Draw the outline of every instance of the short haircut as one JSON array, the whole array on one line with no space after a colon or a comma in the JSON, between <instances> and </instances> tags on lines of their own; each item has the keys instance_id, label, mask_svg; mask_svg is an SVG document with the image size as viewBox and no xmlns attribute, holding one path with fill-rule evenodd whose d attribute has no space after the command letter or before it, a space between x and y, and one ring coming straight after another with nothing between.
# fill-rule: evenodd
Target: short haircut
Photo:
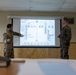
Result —
<instances>
[{"instance_id":1,"label":"short haircut","mask_svg":"<svg viewBox=\"0 0 76 75\"><path fill-rule=\"evenodd\" d=\"M64 21L69 22L69 19L67 17L63 17Z\"/></svg>"},{"instance_id":2,"label":"short haircut","mask_svg":"<svg viewBox=\"0 0 76 75\"><path fill-rule=\"evenodd\" d=\"M12 24L7 24L7 28L11 28L12 26Z\"/></svg>"}]
</instances>

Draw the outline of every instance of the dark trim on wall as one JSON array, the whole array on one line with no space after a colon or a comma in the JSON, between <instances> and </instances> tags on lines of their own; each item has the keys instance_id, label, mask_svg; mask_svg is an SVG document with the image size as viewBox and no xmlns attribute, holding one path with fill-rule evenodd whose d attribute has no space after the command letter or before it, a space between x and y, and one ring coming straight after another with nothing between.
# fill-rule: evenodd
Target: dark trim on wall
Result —
<instances>
[{"instance_id":1,"label":"dark trim on wall","mask_svg":"<svg viewBox=\"0 0 76 75\"><path fill-rule=\"evenodd\" d=\"M62 20L60 18L60 32L62 29Z\"/></svg>"},{"instance_id":2,"label":"dark trim on wall","mask_svg":"<svg viewBox=\"0 0 76 75\"><path fill-rule=\"evenodd\" d=\"M11 23L13 26L13 18L11 18Z\"/></svg>"},{"instance_id":3,"label":"dark trim on wall","mask_svg":"<svg viewBox=\"0 0 76 75\"><path fill-rule=\"evenodd\" d=\"M72 44L76 44L76 42L69 42Z\"/></svg>"}]
</instances>

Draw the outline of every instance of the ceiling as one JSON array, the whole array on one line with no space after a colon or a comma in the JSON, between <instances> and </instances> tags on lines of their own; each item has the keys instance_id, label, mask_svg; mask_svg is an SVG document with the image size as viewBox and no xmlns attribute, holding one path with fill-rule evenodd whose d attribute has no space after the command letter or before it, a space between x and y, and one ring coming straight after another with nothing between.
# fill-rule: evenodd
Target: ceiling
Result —
<instances>
[{"instance_id":1,"label":"ceiling","mask_svg":"<svg viewBox=\"0 0 76 75\"><path fill-rule=\"evenodd\" d=\"M0 11L52 11L65 12L76 12L76 0L0 0Z\"/></svg>"}]
</instances>

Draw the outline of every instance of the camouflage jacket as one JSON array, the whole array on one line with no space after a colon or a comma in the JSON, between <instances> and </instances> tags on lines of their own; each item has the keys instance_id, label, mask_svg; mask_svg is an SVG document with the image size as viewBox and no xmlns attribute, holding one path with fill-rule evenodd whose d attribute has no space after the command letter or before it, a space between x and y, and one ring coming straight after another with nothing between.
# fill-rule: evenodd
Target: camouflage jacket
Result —
<instances>
[{"instance_id":1,"label":"camouflage jacket","mask_svg":"<svg viewBox=\"0 0 76 75\"><path fill-rule=\"evenodd\" d=\"M8 32L7 30L7 32L3 34L4 47L4 49L8 49L6 50L12 49L13 43L13 33L12 32ZM8 38L10 41L11 42L7 42Z\"/></svg>"},{"instance_id":2,"label":"camouflage jacket","mask_svg":"<svg viewBox=\"0 0 76 75\"><path fill-rule=\"evenodd\" d=\"M70 46L71 34L71 28L67 25L64 27L63 27L60 33L60 45L63 46Z\"/></svg>"},{"instance_id":3,"label":"camouflage jacket","mask_svg":"<svg viewBox=\"0 0 76 75\"><path fill-rule=\"evenodd\" d=\"M3 35L4 47L4 49L8 49L8 50L13 48L13 35L21 36L21 34L13 31L13 32L6 31ZM6 41L9 39L10 39L10 42Z\"/></svg>"}]
</instances>

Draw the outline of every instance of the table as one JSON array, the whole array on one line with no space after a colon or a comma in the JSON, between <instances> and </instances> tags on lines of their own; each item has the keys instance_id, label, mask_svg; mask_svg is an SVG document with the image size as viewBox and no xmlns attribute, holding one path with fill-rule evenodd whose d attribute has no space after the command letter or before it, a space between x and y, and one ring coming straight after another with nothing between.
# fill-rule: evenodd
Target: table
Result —
<instances>
[{"instance_id":1,"label":"table","mask_svg":"<svg viewBox=\"0 0 76 75\"><path fill-rule=\"evenodd\" d=\"M62 59L11 59L12 61L10 66L6 68L0 68L0 75L76 75L76 60L68 60L64 59L66 60Z\"/></svg>"}]
</instances>

